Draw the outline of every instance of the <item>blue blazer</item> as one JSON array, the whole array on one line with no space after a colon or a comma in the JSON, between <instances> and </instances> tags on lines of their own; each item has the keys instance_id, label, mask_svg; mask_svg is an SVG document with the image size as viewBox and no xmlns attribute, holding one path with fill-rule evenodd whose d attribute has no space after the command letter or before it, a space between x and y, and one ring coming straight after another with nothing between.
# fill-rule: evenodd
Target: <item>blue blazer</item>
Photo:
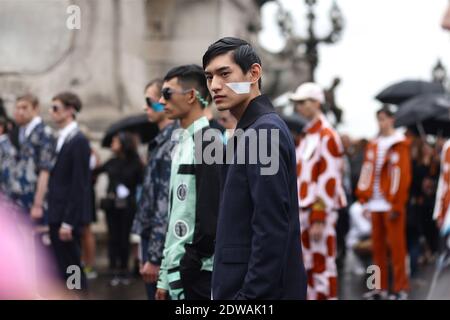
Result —
<instances>
[{"instance_id":1,"label":"blue blazer","mask_svg":"<svg viewBox=\"0 0 450 320\"><path fill-rule=\"evenodd\" d=\"M305 299L307 283L301 250L296 168L296 157L293 139L285 123L276 113L269 99L264 96L259 96L251 101L236 128L245 130L245 134L239 140L237 149L239 152L239 145L245 142L245 137L251 130L268 129L278 129L279 135L278 170L272 175L261 175L261 168L265 166L258 160L256 164L249 164L249 142L245 147L247 164L236 164L236 153L234 157L235 164L224 165L222 192L217 228L212 286L213 299ZM271 142L269 133L267 140ZM226 147L231 147L230 141ZM260 135L258 140L265 137Z\"/></svg>"},{"instance_id":2,"label":"blue blazer","mask_svg":"<svg viewBox=\"0 0 450 320\"><path fill-rule=\"evenodd\" d=\"M89 165L91 151L89 142L81 132L75 130L75 133L68 137L57 156L56 164L50 174L48 190L48 216L49 224L67 223L75 227L79 227L88 222L92 210L90 193L91 175L91 171Z\"/></svg>"}]
</instances>

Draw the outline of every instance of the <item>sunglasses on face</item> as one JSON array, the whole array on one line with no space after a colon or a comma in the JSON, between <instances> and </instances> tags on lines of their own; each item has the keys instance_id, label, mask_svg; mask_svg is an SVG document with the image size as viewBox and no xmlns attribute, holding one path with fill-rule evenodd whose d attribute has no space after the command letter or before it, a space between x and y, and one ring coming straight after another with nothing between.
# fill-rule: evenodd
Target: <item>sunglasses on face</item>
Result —
<instances>
[{"instance_id":1,"label":"sunglasses on face","mask_svg":"<svg viewBox=\"0 0 450 320\"><path fill-rule=\"evenodd\" d=\"M153 101L151 98L147 97L146 98L146 104L148 108L152 108L155 112L162 112L164 109L164 105L158 102Z\"/></svg>"},{"instance_id":2,"label":"sunglasses on face","mask_svg":"<svg viewBox=\"0 0 450 320\"><path fill-rule=\"evenodd\" d=\"M176 93L181 94L185 94L191 91L193 89L189 89L180 91L176 90L166 87L161 90L161 93L164 99L168 101L169 100L170 100L173 94Z\"/></svg>"},{"instance_id":3,"label":"sunglasses on face","mask_svg":"<svg viewBox=\"0 0 450 320\"><path fill-rule=\"evenodd\" d=\"M60 109L62 109L62 107L57 105L52 105L51 108L51 110L55 113L59 112Z\"/></svg>"}]
</instances>

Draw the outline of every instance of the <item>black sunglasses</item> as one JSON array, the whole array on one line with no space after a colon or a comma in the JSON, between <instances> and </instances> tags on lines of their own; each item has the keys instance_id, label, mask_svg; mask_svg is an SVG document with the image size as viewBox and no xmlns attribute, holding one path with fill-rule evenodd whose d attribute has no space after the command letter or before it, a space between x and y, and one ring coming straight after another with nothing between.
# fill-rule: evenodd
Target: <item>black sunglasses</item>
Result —
<instances>
[{"instance_id":1,"label":"black sunglasses","mask_svg":"<svg viewBox=\"0 0 450 320\"><path fill-rule=\"evenodd\" d=\"M57 105L52 105L51 108L52 111L56 113L57 112L62 108L63 107L61 107Z\"/></svg>"},{"instance_id":2,"label":"black sunglasses","mask_svg":"<svg viewBox=\"0 0 450 320\"><path fill-rule=\"evenodd\" d=\"M172 96L174 93L185 94L191 91L193 89L189 89L180 91L174 90L170 88L166 87L161 90L161 94L165 100L170 100Z\"/></svg>"}]
</instances>

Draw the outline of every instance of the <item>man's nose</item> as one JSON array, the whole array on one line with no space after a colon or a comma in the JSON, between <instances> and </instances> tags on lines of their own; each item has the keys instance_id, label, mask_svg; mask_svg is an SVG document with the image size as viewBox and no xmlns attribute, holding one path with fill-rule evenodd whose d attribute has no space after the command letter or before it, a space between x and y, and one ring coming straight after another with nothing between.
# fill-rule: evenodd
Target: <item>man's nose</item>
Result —
<instances>
[{"instance_id":1,"label":"man's nose","mask_svg":"<svg viewBox=\"0 0 450 320\"><path fill-rule=\"evenodd\" d=\"M214 92L216 92L222 88L222 84L220 80L216 77L212 77L210 86L210 90Z\"/></svg>"}]
</instances>

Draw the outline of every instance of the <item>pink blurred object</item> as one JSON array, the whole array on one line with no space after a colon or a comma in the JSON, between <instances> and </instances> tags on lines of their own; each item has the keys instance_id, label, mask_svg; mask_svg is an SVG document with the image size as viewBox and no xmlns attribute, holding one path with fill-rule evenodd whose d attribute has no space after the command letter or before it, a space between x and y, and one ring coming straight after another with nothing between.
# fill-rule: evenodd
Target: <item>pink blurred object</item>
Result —
<instances>
[{"instance_id":1,"label":"pink blurred object","mask_svg":"<svg viewBox=\"0 0 450 320\"><path fill-rule=\"evenodd\" d=\"M49 263L45 253L35 248L33 230L22 214L17 212L14 207L7 203L0 194L0 300L9 299L46 299L49 293L54 292L51 288L55 288L53 279L48 272Z\"/></svg>"}]
</instances>

